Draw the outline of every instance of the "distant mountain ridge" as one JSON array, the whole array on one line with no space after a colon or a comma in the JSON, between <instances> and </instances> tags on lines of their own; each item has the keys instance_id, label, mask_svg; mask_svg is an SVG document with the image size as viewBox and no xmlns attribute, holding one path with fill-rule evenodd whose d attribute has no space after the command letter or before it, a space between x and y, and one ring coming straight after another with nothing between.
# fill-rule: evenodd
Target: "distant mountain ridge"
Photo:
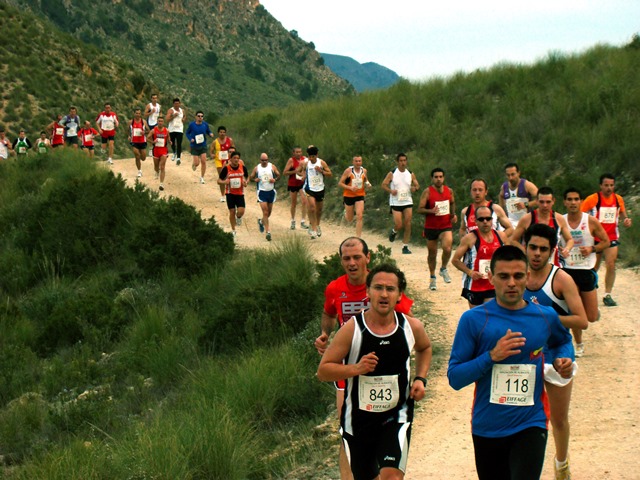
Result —
<instances>
[{"instance_id":1,"label":"distant mountain ridge","mask_svg":"<svg viewBox=\"0 0 640 480\"><path fill-rule=\"evenodd\" d=\"M368 62L361 64L352 58L347 56L324 53L320 53L326 65L339 76L350 82L358 92L369 90L382 89L386 88L396 83L400 80L400 76L395 72L388 68L373 62Z\"/></svg>"}]
</instances>

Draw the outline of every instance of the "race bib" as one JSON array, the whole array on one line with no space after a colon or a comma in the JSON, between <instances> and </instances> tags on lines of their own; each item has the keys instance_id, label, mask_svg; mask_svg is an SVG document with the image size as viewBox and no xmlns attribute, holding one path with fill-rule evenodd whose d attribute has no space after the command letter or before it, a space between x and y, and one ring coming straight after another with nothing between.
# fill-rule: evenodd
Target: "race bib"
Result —
<instances>
[{"instance_id":1,"label":"race bib","mask_svg":"<svg viewBox=\"0 0 640 480\"><path fill-rule=\"evenodd\" d=\"M616 222L617 212L617 207L601 207L599 211L599 221L604 224L612 224Z\"/></svg>"},{"instance_id":2,"label":"race bib","mask_svg":"<svg viewBox=\"0 0 640 480\"><path fill-rule=\"evenodd\" d=\"M443 201L436 201L435 204L436 211L435 215L437 216L441 216L448 215L450 212L450 202L447 200Z\"/></svg>"},{"instance_id":3,"label":"race bib","mask_svg":"<svg viewBox=\"0 0 640 480\"><path fill-rule=\"evenodd\" d=\"M353 180L353 186L358 189L361 189L363 186L363 182L361 178L357 178Z\"/></svg>"},{"instance_id":4,"label":"race bib","mask_svg":"<svg viewBox=\"0 0 640 480\"><path fill-rule=\"evenodd\" d=\"M40 146L38 150L40 154L48 153L47 152L47 148L43 146Z\"/></svg>"},{"instance_id":5,"label":"race bib","mask_svg":"<svg viewBox=\"0 0 640 480\"><path fill-rule=\"evenodd\" d=\"M314 187L318 187L322 186L323 178L320 174L310 176L309 179L310 186Z\"/></svg>"},{"instance_id":6,"label":"race bib","mask_svg":"<svg viewBox=\"0 0 640 480\"><path fill-rule=\"evenodd\" d=\"M573 247L570 252L569 257L564 259L565 261L565 266L572 267L585 267L589 266L589 262L587 257L583 256L580 251L580 247Z\"/></svg>"},{"instance_id":7,"label":"race bib","mask_svg":"<svg viewBox=\"0 0 640 480\"><path fill-rule=\"evenodd\" d=\"M75 126L71 126L73 127L69 127L67 132L67 136L76 136L77 134L77 127Z\"/></svg>"},{"instance_id":8,"label":"race bib","mask_svg":"<svg viewBox=\"0 0 640 480\"><path fill-rule=\"evenodd\" d=\"M204 143L204 135L202 134L198 134L195 136L195 140L196 144L200 144Z\"/></svg>"},{"instance_id":9,"label":"race bib","mask_svg":"<svg viewBox=\"0 0 640 480\"><path fill-rule=\"evenodd\" d=\"M18 147L18 153L21 154L25 154L27 152L27 148L23 146L19 146L21 147Z\"/></svg>"},{"instance_id":10,"label":"race bib","mask_svg":"<svg viewBox=\"0 0 640 480\"><path fill-rule=\"evenodd\" d=\"M133 131L133 137L138 137L143 135L143 130L139 128L134 128Z\"/></svg>"},{"instance_id":11,"label":"race bib","mask_svg":"<svg viewBox=\"0 0 640 480\"><path fill-rule=\"evenodd\" d=\"M84 136L84 143L89 143L91 142L93 138L93 134L87 134L85 135Z\"/></svg>"},{"instance_id":12,"label":"race bib","mask_svg":"<svg viewBox=\"0 0 640 480\"><path fill-rule=\"evenodd\" d=\"M229 152L226 150L224 151L220 151L219 154L219 159L222 160L228 160L229 156Z\"/></svg>"},{"instance_id":13,"label":"race bib","mask_svg":"<svg viewBox=\"0 0 640 480\"><path fill-rule=\"evenodd\" d=\"M490 397L490 403L503 405L516 406L530 406L534 405L534 397L536 378L536 366L529 364L493 364L492 373Z\"/></svg>"},{"instance_id":14,"label":"race bib","mask_svg":"<svg viewBox=\"0 0 640 480\"><path fill-rule=\"evenodd\" d=\"M156 138L154 145L157 147L164 147L166 142L166 139L164 138Z\"/></svg>"},{"instance_id":15,"label":"race bib","mask_svg":"<svg viewBox=\"0 0 640 480\"><path fill-rule=\"evenodd\" d=\"M64 131L64 128L56 128L55 131L55 135L59 136L63 135Z\"/></svg>"},{"instance_id":16,"label":"race bib","mask_svg":"<svg viewBox=\"0 0 640 480\"><path fill-rule=\"evenodd\" d=\"M115 124L113 120L109 119L106 119L102 121L102 129L105 130L109 131L114 130Z\"/></svg>"},{"instance_id":17,"label":"race bib","mask_svg":"<svg viewBox=\"0 0 640 480\"><path fill-rule=\"evenodd\" d=\"M229 184L230 188L234 189L238 189L241 188L242 183L241 182L241 178L235 177L230 179L230 183Z\"/></svg>"},{"instance_id":18,"label":"race bib","mask_svg":"<svg viewBox=\"0 0 640 480\"><path fill-rule=\"evenodd\" d=\"M403 201L407 201L411 199L411 194L410 189L407 189L403 190L399 190L397 196L398 196L398 200Z\"/></svg>"},{"instance_id":19,"label":"race bib","mask_svg":"<svg viewBox=\"0 0 640 480\"><path fill-rule=\"evenodd\" d=\"M489 259L480 259L478 263L478 269L481 274L483 279L487 279L490 268L491 260Z\"/></svg>"},{"instance_id":20,"label":"race bib","mask_svg":"<svg viewBox=\"0 0 640 480\"><path fill-rule=\"evenodd\" d=\"M518 208L517 205L519 203L523 203L527 201L528 200L523 198L517 197L512 197L508 199L507 198L506 203L508 213L516 214L518 213L522 213L526 212L526 208Z\"/></svg>"},{"instance_id":21,"label":"race bib","mask_svg":"<svg viewBox=\"0 0 640 480\"><path fill-rule=\"evenodd\" d=\"M260 177L261 182L264 183L270 183L271 177L267 172Z\"/></svg>"},{"instance_id":22,"label":"race bib","mask_svg":"<svg viewBox=\"0 0 640 480\"><path fill-rule=\"evenodd\" d=\"M359 376L359 393L359 409L370 412L382 412L390 410L397 406L400 397L399 392L398 375L388 375L384 376Z\"/></svg>"}]
</instances>

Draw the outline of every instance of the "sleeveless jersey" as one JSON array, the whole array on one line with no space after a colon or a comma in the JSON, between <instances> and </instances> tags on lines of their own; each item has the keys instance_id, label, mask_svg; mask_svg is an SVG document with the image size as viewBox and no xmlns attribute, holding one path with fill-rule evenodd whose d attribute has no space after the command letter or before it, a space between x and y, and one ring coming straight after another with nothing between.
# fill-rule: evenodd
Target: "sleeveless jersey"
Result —
<instances>
[{"instance_id":1,"label":"sleeveless jersey","mask_svg":"<svg viewBox=\"0 0 640 480\"><path fill-rule=\"evenodd\" d=\"M478 228L476 221L476 208L474 204L470 204L467 208L464 218L465 231L468 233ZM489 201L486 207L490 209L492 213L492 228L496 230L500 229L501 227L498 220L497 215L493 208L493 202Z\"/></svg>"},{"instance_id":2,"label":"sleeveless jersey","mask_svg":"<svg viewBox=\"0 0 640 480\"><path fill-rule=\"evenodd\" d=\"M367 180L364 174L364 170L361 166L359 173L355 171L355 167L350 167L351 171L345 180L345 184L354 186L358 189L354 192L347 189L344 190L343 195L345 197L365 197L365 183Z\"/></svg>"},{"instance_id":3,"label":"sleeveless jersey","mask_svg":"<svg viewBox=\"0 0 640 480\"><path fill-rule=\"evenodd\" d=\"M8 150L9 144L9 143L7 139L2 139L4 140L0 140L0 158L5 159L5 161L8 157L9 149Z\"/></svg>"},{"instance_id":4,"label":"sleeveless jersey","mask_svg":"<svg viewBox=\"0 0 640 480\"><path fill-rule=\"evenodd\" d=\"M222 170L226 169L226 176L224 178L230 178L230 183L225 185L225 194L240 195L244 195L244 190L243 177L245 177L246 170L242 161L241 161L236 169L232 168L230 164L227 164Z\"/></svg>"},{"instance_id":5,"label":"sleeveless jersey","mask_svg":"<svg viewBox=\"0 0 640 480\"><path fill-rule=\"evenodd\" d=\"M17 155L26 155L27 153L28 148L30 148L27 142L25 137L25 139L17 139L17 141L14 149Z\"/></svg>"},{"instance_id":6,"label":"sleeveless jersey","mask_svg":"<svg viewBox=\"0 0 640 480\"><path fill-rule=\"evenodd\" d=\"M136 123L135 119L131 121L129 128L130 129L131 143L144 143L146 142L144 121L142 119L137 122Z\"/></svg>"},{"instance_id":7,"label":"sleeveless jersey","mask_svg":"<svg viewBox=\"0 0 640 480\"><path fill-rule=\"evenodd\" d=\"M64 137L77 137L81 122L80 118L77 114L73 119L69 114L61 120L61 124L64 125L65 130Z\"/></svg>"},{"instance_id":8,"label":"sleeveless jersey","mask_svg":"<svg viewBox=\"0 0 640 480\"><path fill-rule=\"evenodd\" d=\"M288 176L288 186L295 187L300 187L304 184L304 180L301 179L297 174L293 174ZM308 159L302 155L299 160L294 157L291 157L293 169L297 170L301 162L302 162Z\"/></svg>"},{"instance_id":9,"label":"sleeveless jersey","mask_svg":"<svg viewBox=\"0 0 640 480\"><path fill-rule=\"evenodd\" d=\"M51 143L53 146L60 145L64 144L64 126L56 122L53 127Z\"/></svg>"},{"instance_id":10,"label":"sleeveless jersey","mask_svg":"<svg viewBox=\"0 0 640 480\"><path fill-rule=\"evenodd\" d=\"M523 177L519 182L515 190L509 189L509 182L504 182L503 185L502 194L505 201L506 211L509 219L515 227L520 219L527 213L527 209L518 209L516 206L517 203L524 202L532 199L526 190L526 181Z\"/></svg>"},{"instance_id":11,"label":"sleeveless jersey","mask_svg":"<svg viewBox=\"0 0 640 480\"><path fill-rule=\"evenodd\" d=\"M346 380L345 398L341 416L341 428L351 435L360 435L367 434L368 430L389 422L408 423L412 422L414 402L409 398L410 386L410 357L415 341L410 325L403 314L395 313L396 328L390 334L378 335L371 332L366 324L363 313L354 317L356 323L352 343L346 360L346 364L355 364L365 355L374 350L379 360L374 371L365 375L357 376Z\"/></svg>"},{"instance_id":12,"label":"sleeveless jersey","mask_svg":"<svg viewBox=\"0 0 640 480\"><path fill-rule=\"evenodd\" d=\"M317 166L322 166L321 159L317 158L315 163L311 163L308 159L306 166L306 170L305 189L314 192L322 192L324 189L324 173L319 172L314 168Z\"/></svg>"},{"instance_id":13,"label":"sleeveless jersey","mask_svg":"<svg viewBox=\"0 0 640 480\"><path fill-rule=\"evenodd\" d=\"M568 307L564 299L560 299L553 291L553 281L556 274L559 270L559 267L553 265L549 274L545 282L540 289L536 290L525 289L524 299L533 303L546 306L551 307L560 315L568 315L570 312Z\"/></svg>"},{"instance_id":14,"label":"sleeveless jersey","mask_svg":"<svg viewBox=\"0 0 640 480\"><path fill-rule=\"evenodd\" d=\"M439 192L432 184L429 188L429 198L427 202L426 208L430 209L437 208L437 212L434 214L426 215L425 218L424 228L441 230L443 229L452 228L451 217L452 217L451 208L451 190L445 185L443 185L443 191Z\"/></svg>"},{"instance_id":15,"label":"sleeveless jersey","mask_svg":"<svg viewBox=\"0 0 640 480\"><path fill-rule=\"evenodd\" d=\"M148 105L150 112L147 122L148 122L148 125L156 125L158 120L159 115L161 110L161 105L158 103L156 103L155 107L151 101Z\"/></svg>"},{"instance_id":16,"label":"sleeveless jersey","mask_svg":"<svg viewBox=\"0 0 640 480\"><path fill-rule=\"evenodd\" d=\"M611 241L619 240L619 231L618 226L620 210L625 211L624 201L621 196L615 193L608 198L598 192L587 197L582 204L581 210L594 216L599 220Z\"/></svg>"},{"instance_id":17,"label":"sleeveless jersey","mask_svg":"<svg viewBox=\"0 0 640 480\"><path fill-rule=\"evenodd\" d=\"M152 129L153 149L153 156L157 158L168 154L168 147L169 133L167 128L165 127L161 130L156 126Z\"/></svg>"},{"instance_id":18,"label":"sleeveless jersey","mask_svg":"<svg viewBox=\"0 0 640 480\"><path fill-rule=\"evenodd\" d=\"M223 143L220 143L219 138L214 139L215 158L223 163L223 167L229 158L229 149L231 148L232 144L230 137L226 137Z\"/></svg>"},{"instance_id":19,"label":"sleeveless jersey","mask_svg":"<svg viewBox=\"0 0 640 480\"><path fill-rule=\"evenodd\" d=\"M48 148L47 147L47 142L46 142L43 140L38 140L37 143L37 150L39 154L43 154L47 153Z\"/></svg>"},{"instance_id":20,"label":"sleeveless jersey","mask_svg":"<svg viewBox=\"0 0 640 480\"><path fill-rule=\"evenodd\" d=\"M172 107L172 111L178 113L168 122L167 127L170 132L176 132L183 133L184 129L183 119L184 115L184 112L182 108L180 108L177 110Z\"/></svg>"},{"instance_id":21,"label":"sleeveless jersey","mask_svg":"<svg viewBox=\"0 0 640 480\"><path fill-rule=\"evenodd\" d=\"M266 167L263 167L259 164L257 167L256 175L259 180L257 187L259 191L271 191L275 189L275 184L270 182L270 180L275 178L273 170L273 166L269 161Z\"/></svg>"},{"instance_id":22,"label":"sleeveless jersey","mask_svg":"<svg viewBox=\"0 0 640 480\"><path fill-rule=\"evenodd\" d=\"M402 206L413 205L413 201L411 191L412 177L411 172L407 168L403 173L396 167L392 172L392 179L389 185L390 190L397 190L397 196L390 195L389 200L390 206Z\"/></svg>"},{"instance_id":23,"label":"sleeveless jersey","mask_svg":"<svg viewBox=\"0 0 640 480\"><path fill-rule=\"evenodd\" d=\"M582 212L582 216L579 224L575 229L570 226L568 219L568 214L563 215L567 221L568 227L574 241L574 246L571 251L569 257L561 259L564 267L570 269L594 269L596 262L596 253L592 252L586 258L581 254L580 247L585 247L594 246L595 240L589 228L589 214ZM564 239L561 239L561 244L564 244Z\"/></svg>"},{"instance_id":24,"label":"sleeveless jersey","mask_svg":"<svg viewBox=\"0 0 640 480\"><path fill-rule=\"evenodd\" d=\"M497 232L493 228L491 232L493 237L492 241L488 242L483 239L478 230L472 230L476 237L476 241L472 248L466 251L463 261L466 267L471 270L481 272L484 276L481 280L475 280L463 273L462 287L472 292L489 291L495 289L488 279L488 273L490 269L491 258L496 249L504 244Z\"/></svg>"}]
</instances>

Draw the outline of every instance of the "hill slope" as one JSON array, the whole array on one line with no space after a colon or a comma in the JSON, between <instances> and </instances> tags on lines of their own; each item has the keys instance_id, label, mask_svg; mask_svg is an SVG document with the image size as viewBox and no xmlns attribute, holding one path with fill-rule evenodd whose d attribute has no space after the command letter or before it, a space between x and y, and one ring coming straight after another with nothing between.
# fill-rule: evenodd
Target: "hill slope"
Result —
<instances>
[{"instance_id":1,"label":"hill slope","mask_svg":"<svg viewBox=\"0 0 640 480\"><path fill-rule=\"evenodd\" d=\"M326 65L339 76L349 81L358 92L386 88L398 82L400 79L399 75L392 70L388 68L373 62L367 62L362 64L350 57L325 53L321 53Z\"/></svg>"},{"instance_id":2,"label":"hill slope","mask_svg":"<svg viewBox=\"0 0 640 480\"><path fill-rule=\"evenodd\" d=\"M322 98L351 93L353 88L327 68L312 43L305 42L293 32L288 32L255 0L240 2L229 0L213 0L204 4L195 0L173 0L116 2L111 0L78 0L71 2L60 0L9 0L9 3L48 19L60 29L70 34L79 42L91 44L136 66L124 79L137 74L149 79L159 86L165 106L169 97L180 96L186 105L207 111L209 120L218 113L252 109L258 107L290 104L296 101ZM37 37L31 37L28 42L32 44Z\"/></svg>"}]
</instances>

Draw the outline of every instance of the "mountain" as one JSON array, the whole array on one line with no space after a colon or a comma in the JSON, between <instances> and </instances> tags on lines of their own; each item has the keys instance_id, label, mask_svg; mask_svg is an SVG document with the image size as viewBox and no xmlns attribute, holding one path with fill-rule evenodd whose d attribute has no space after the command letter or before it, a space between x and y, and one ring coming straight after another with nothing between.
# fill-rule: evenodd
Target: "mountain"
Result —
<instances>
[{"instance_id":1,"label":"mountain","mask_svg":"<svg viewBox=\"0 0 640 480\"><path fill-rule=\"evenodd\" d=\"M398 74L391 70L374 62L369 62L362 64L351 58L346 56L324 53L320 53L325 63L331 70L344 79L349 81L358 92L386 88L398 82L400 78Z\"/></svg>"},{"instance_id":2,"label":"mountain","mask_svg":"<svg viewBox=\"0 0 640 480\"><path fill-rule=\"evenodd\" d=\"M224 113L250 110L258 107L287 105L302 100L312 100L352 94L354 88L327 68L314 45L299 38L295 31L289 32L257 1L213 0L206 2L194 0L73 0L4 0L24 12L30 11L48 23L47 31L54 27L72 36L74 40L66 39L67 46L73 45L79 53L88 44L115 59L130 64L130 71L120 77L124 83L137 76L158 87L162 104L167 108L172 97L178 96L190 110L204 109L210 122ZM7 38L3 33L4 42L31 44L39 42L39 37Z\"/></svg>"}]
</instances>

